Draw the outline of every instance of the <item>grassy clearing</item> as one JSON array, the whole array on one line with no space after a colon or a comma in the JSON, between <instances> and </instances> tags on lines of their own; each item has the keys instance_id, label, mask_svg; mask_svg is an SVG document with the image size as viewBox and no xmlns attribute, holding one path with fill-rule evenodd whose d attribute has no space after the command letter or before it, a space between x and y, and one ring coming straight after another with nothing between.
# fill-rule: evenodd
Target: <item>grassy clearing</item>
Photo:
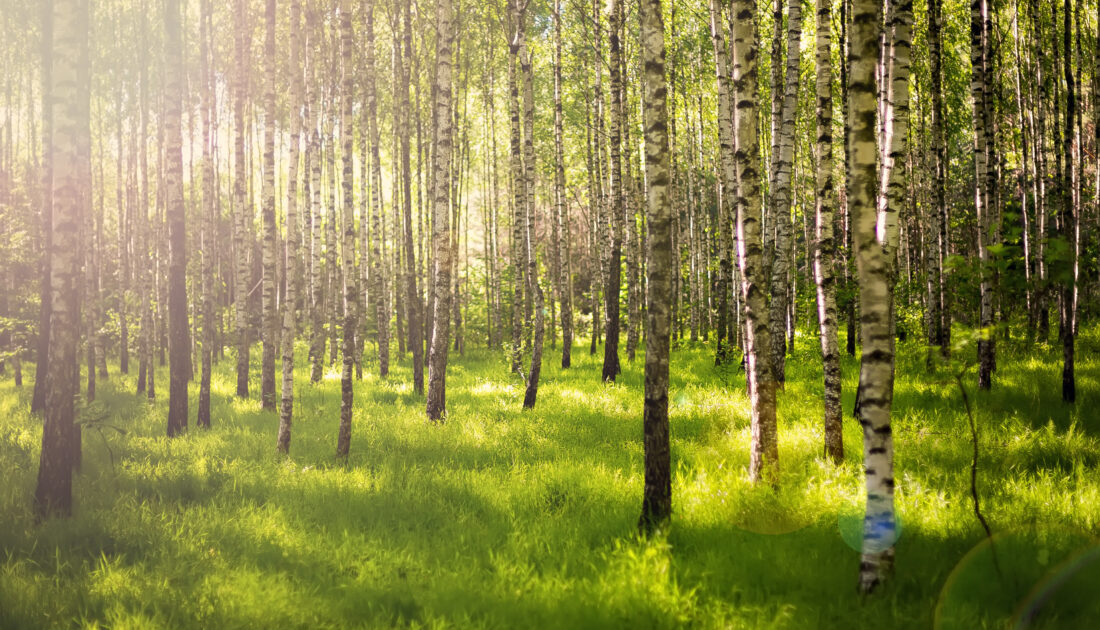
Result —
<instances>
[{"instance_id":1,"label":"grassy clearing","mask_svg":"<svg viewBox=\"0 0 1100 630\"><path fill-rule=\"evenodd\" d=\"M1100 330L1089 329L1079 339L1077 407L1061 405L1059 350L1040 346L1033 357L1002 343L993 394L972 393L981 427L983 508L998 536L999 579L969 500L970 435L957 389L946 374L928 375L918 346L900 346L895 421L901 535L895 581L875 597L862 601L855 592L862 484L860 427L845 418L846 464L837 468L820 461L820 364L814 338L800 338L780 403L781 489L756 489L747 482L749 423L741 373L714 370L707 346L681 348L673 356L671 397L675 522L666 540L641 541L634 535L641 494L642 359L627 364L618 385L600 385L598 361L578 345L572 370L561 372L549 350L537 410L521 412L522 388L502 357L479 351L455 358L449 371L447 423L436 427L423 420L423 398L411 394L408 363L398 365L388 383L372 375L356 385L355 427L348 465L333 460L339 411L339 380L333 371L316 387L301 366L291 457L274 455L277 415L260 411L259 402L234 400L231 360L215 368L213 429L165 439L166 396L152 404L133 396L133 377L114 375L99 391L110 412L103 427L84 432L84 468L75 480L76 516L34 527L30 511L41 429L28 410L30 390L0 385L0 627L484 627L645 627L762 628L863 627L889 620L888 627L1001 627L1010 616L1037 609L1036 621L1060 628L1094 614L1100 575L1094 537L1100 533ZM858 365L845 356L844 406L850 412Z\"/></svg>"}]
</instances>

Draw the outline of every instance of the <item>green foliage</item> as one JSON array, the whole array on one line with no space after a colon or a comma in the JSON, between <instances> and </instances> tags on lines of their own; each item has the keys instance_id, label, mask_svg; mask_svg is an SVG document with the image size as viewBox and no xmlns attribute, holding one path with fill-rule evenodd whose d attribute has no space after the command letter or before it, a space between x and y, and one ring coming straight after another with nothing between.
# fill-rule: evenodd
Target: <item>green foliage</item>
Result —
<instances>
[{"instance_id":1,"label":"green foliage","mask_svg":"<svg viewBox=\"0 0 1100 630\"><path fill-rule=\"evenodd\" d=\"M860 428L846 420L846 462L837 468L821 461L821 369L817 344L798 343L780 399L780 488L756 487L748 481L749 405L741 372L713 368L713 347L692 343L673 355L671 394L674 518L668 537L643 542L634 534L642 487L642 358L626 364L618 384L598 384L599 360L577 346L571 371L547 362L538 409L521 412L522 386L497 355L472 350L449 367L449 422L432 426L423 417L423 398L411 393L408 361L398 362L388 382L369 374L357 385L352 455L345 466L333 458L339 399L336 372L310 386L301 351L291 456L275 456L276 417L253 400L234 399L232 360L217 365L213 382L213 429L164 438L165 399L152 404L132 394L134 374L100 382L97 403L81 407L85 436L83 469L75 478L76 515L35 527L30 509L41 433L40 420L28 412L30 389L0 382L0 469L8 480L0 489L0 627L477 627L709 628L930 627L935 617L973 627L1001 627L1034 583L1081 549L1100 524L1100 424L1094 413L1100 364L1083 351L1077 367L1081 398L1075 408L1059 403L1057 350L1027 357L1016 345L1000 344L996 390L972 393L981 430L983 507L996 533L1024 528L1052 542L1015 562L1023 590L981 589L992 577L980 559L983 534L971 515L968 493L969 433L956 388L925 368L920 344L899 343L894 422L899 511L906 528L898 544L897 578L880 596L862 602L854 586L859 557L841 535L862 509ZM844 357L844 408L852 407L858 359ZM1069 615L1062 594L1080 592L1086 573L1075 573L1051 601ZM1100 331L1082 328L1081 347L1096 347ZM1047 565L1026 564L1048 548Z\"/></svg>"}]
</instances>

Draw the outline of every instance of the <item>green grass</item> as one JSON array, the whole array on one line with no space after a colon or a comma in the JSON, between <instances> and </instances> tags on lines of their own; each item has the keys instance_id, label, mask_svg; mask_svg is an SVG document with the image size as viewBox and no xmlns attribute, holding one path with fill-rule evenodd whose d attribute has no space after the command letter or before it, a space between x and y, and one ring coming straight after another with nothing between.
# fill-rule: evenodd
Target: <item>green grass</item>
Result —
<instances>
[{"instance_id":1,"label":"green grass","mask_svg":"<svg viewBox=\"0 0 1100 630\"><path fill-rule=\"evenodd\" d=\"M422 397L412 394L408 361L399 363L387 383L370 374L357 385L351 457L345 465L334 461L340 386L335 371L314 387L301 361L291 457L274 455L277 415L261 411L257 400L234 400L231 359L215 367L213 429L166 439L166 372L158 373L162 398L152 405L132 394L134 377L114 374L98 388L112 427L85 430L83 468L75 480L76 513L71 519L34 525L30 509L41 436L40 421L28 412L31 387L16 391L8 377L0 389L0 627L222 628L331 627L637 628L998 627L1031 604L1050 628L1094 615L1100 563L1090 551L1100 530L1100 330L1088 329L1078 343L1078 405L1061 404L1059 349L1038 345L1033 355L1001 343L995 391L971 393L982 434L981 489L985 512L998 536L999 578L969 499L970 435L958 390L946 374L927 374L920 347L901 344L894 418L901 534L895 580L869 599L855 593L862 486L860 429L849 416L845 420L846 463L838 468L821 461L821 368L815 337L800 336L780 405L781 488L754 488L747 480L750 427L742 374L712 367L710 347L688 345L673 354L671 395L674 519L668 538L644 542L634 534L642 490L642 358L627 364L618 385L599 384L599 362L578 345L573 369L563 372L549 348L536 411L521 411L522 389L503 356L472 350L448 369L448 420L441 426L425 422ZM844 407L850 412L858 367L855 359L844 357Z\"/></svg>"}]
</instances>

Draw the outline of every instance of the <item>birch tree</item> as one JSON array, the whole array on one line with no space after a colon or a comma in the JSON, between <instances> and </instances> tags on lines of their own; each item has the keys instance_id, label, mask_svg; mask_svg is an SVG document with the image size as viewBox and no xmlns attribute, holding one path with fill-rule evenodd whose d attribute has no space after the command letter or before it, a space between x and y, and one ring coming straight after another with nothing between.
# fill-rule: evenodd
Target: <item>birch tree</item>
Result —
<instances>
[{"instance_id":1,"label":"birch tree","mask_svg":"<svg viewBox=\"0 0 1100 630\"><path fill-rule=\"evenodd\" d=\"M282 453L289 453L294 406L294 383L295 341L297 334L297 312L301 287L301 263L299 257L301 229L298 213L298 177L300 132L302 120L303 83L300 54L301 43L300 26L301 0L290 0L290 55L289 80L291 87L289 156L286 207L286 242L285 257L287 262L286 285L281 334L282 376L280 394L280 418L277 439L277 450Z\"/></svg>"},{"instance_id":2,"label":"birch tree","mask_svg":"<svg viewBox=\"0 0 1100 630\"><path fill-rule=\"evenodd\" d=\"M774 224L775 241L771 267L770 301L769 306L771 364L777 383L782 384L785 378L786 337L789 302L791 243L792 172L796 142L795 136L800 74L800 49L802 18L801 11L802 0L790 0L788 7L787 60L779 123L773 126L778 135L773 142L776 152L773 156L774 186L771 197L772 207L769 213ZM771 63L779 64L776 56ZM779 90L777 82L772 89Z\"/></svg>"},{"instance_id":3,"label":"birch tree","mask_svg":"<svg viewBox=\"0 0 1100 630\"><path fill-rule=\"evenodd\" d=\"M169 255L168 278L168 313L170 367L167 435L172 437L187 429L188 421L188 385L190 378L190 335L187 311L186 278L187 261L183 171L182 122L183 81L185 73L180 6L179 0L167 0L165 6L165 54L167 71L165 88L166 176L166 214L168 225Z\"/></svg>"},{"instance_id":4,"label":"birch tree","mask_svg":"<svg viewBox=\"0 0 1100 630\"><path fill-rule=\"evenodd\" d=\"M277 233L275 199L275 169L276 65L275 42L277 0L265 0L265 39L264 48L265 70L264 111L264 128L262 204L262 336L261 377L261 403L265 410L275 410L275 360L278 331L278 318L276 297L276 249Z\"/></svg>"},{"instance_id":5,"label":"birch tree","mask_svg":"<svg viewBox=\"0 0 1100 630\"><path fill-rule=\"evenodd\" d=\"M645 464L645 479L642 510L639 526L645 533L661 527L671 516L671 474L668 405L671 306L667 300L675 267L672 243L672 205L669 196L670 176L664 30L661 0L642 0L640 4L644 77L643 102L645 125L646 178L648 183L646 202L648 245L646 271L648 284L645 383L643 421Z\"/></svg>"},{"instance_id":6,"label":"birch tree","mask_svg":"<svg viewBox=\"0 0 1100 630\"><path fill-rule=\"evenodd\" d=\"M837 325L836 287L834 273L834 209L832 112L833 108L832 90L833 84L831 38L832 2L828 0L817 0L816 43L816 163L814 270L824 378L824 452L836 463L843 462L843 434L841 402L841 373Z\"/></svg>"},{"instance_id":7,"label":"birch tree","mask_svg":"<svg viewBox=\"0 0 1100 630\"><path fill-rule=\"evenodd\" d=\"M80 231L88 212L91 198L89 48L89 2L85 0L53 0L47 51L51 66L49 82L51 128L47 145L50 155L49 187L51 199L51 218L48 257L50 280L50 334L44 379L45 402L41 453L34 499L34 511L38 519L53 516L68 517L72 511L72 471L81 446L79 430L75 424L75 397L78 391L78 346L80 326L79 286L81 279L82 239Z\"/></svg>"},{"instance_id":8,"label":"birch tree","mask_svg":"<svg viewBox=\"0 0 1100 630\"><path fill-rule=\"evenodd\" d=\"M765 275L761 232L762 204L758 167L760 160L758 130L757 76L757 6L755 0L733 0L731 22L733 92L735 140L735 165L737 173L737 206L736 213L738 257L746 324L745 333L746 376L752 409L752 439L750 457L750 477L753 481L766 480L774 483L778 478L778 445L776 411L776 384L770 360L769 318L765 293Z\"/></svg>"},{"instance_id":9,"label":"birch tree","mask_svg":"<svg viewBox=\"0 0 1100 630\"><path fill-rule=\"evenodd\" d=\"M862 352L859 384L861 395L859 419L863 431L864 457L867 497L858 587L862 593L871 592L892 573L896 520L894 506L893 447L890 421L893 387L894 350L890 323L889 270L884 241L877 229L876 194L876 137L875 112L877 97L875 66L879 53L879 24L881 20L881 4L872 0L853 0L848 61L850 72L848 115L850 122L850 202L859 285L860 328Z\"/></svg>"},{"instance_id":10,"label":"birch tree","mask_svg":"<svg viewBox=\"0 0 1100 630\"><path fill-rule=\"evenodd\" d=\"M347 458L350 447L354 396L353 369L355 364L358 305L358 275L355 270L356 250L353 179L353 131L354 68L352 64L354 43L349 0L341 0L338 17L339 21L342 80L340 99L341 105L340 131L342 143L342 182L343 204L341 258L343 273L344 312L341 350L342 358L340 423L337 447L337 458Z\"/></svg>"},{"instance_id":11,"label":"birch tree","mask_svg":"<svg viewBox=\"0 0 1100 630\"><path fill-rule=\"evenodd\" d=\"M451 109L453 20L451 0L436 0L436 21L437 35L433 113L435 133L435 148L432 154L432 224L434 309L429 360L429 377L426 410L428 419L434 422L441 421L446 411L446 374L450 334L451 304L451 279L453 263L452 241L450 227L450 185L449 170L452 148L452 113Z\"/></svg>"}]
</instances>

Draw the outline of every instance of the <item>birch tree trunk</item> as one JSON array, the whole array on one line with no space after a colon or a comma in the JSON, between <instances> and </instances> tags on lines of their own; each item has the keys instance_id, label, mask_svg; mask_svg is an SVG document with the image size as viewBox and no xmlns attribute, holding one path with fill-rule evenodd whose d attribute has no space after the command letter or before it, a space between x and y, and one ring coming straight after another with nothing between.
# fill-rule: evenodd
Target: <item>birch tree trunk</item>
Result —
<instances>
[{"instance_id":1,"label":"birch tree trunk","mask_svg":"<svg viewBox=\"0 0 1100 630\"><path fill-rule=\"evenodd\" d=\"M359 279L355 269L356 259L356 239L353 180L353 122L354 80L353 51L354 43L349 0L341 0L339 8L339 19L341 38L342 74L340 131L342 143L342 184L343 202L341 264L343 271L344 313L342 333L342 347L341 406L337 453L338 458L347 459L350 447L354 390L353 372L357 347L356 338L359 296Z\"/></svg>"},{"instance_id":2,"label":"birch tree trunk","mask_svg":"<svg viewBox=\"0 0 1100 630\"><path fill-rule=\"evenodd\" d=\"M201 109L202 113L202 201L200 209L201 239L200 244L201 266L202 314L201 372L196 426L209 429L211 422L210 410L213 349L216 323L215 318L214 260L217 240L216 213L216 184L214 172L214 139L216 134L212 133L213 120L217 107L214 101L215 85L212 69L211 22L211 0L202 0L200 4Z\"/></svg>"},{"instance_id":3,"label":"birch tree trunk","mask_svg":"<svg viewBox=\"0 0 1100 630\"><path fill-rule=\"evenodd\" d=\"M370 0L366 6L365 27L365 50L364 93L367 115L367 128L370 156L370 197L368 203L370 215L371 231L374 237L371 243L370 260L372 291L375 308L379 362L379 377L384 378L388 377L390 356L389 345L389 326L390 316L383 247L386 239L383 204L380 147L380 135L378 126L375 72L374 0Z\"/></svg>"},{"instance_id":4,"label":"birch tree trunk","mask_svg":"<svg viewBox=\"0 0 1100 630\"><path fill-rule=\"evenodd\" d=\"M521 63L524 86L524 181L526 205L524 226L525 232L528 292L532 297L534 313L532 354L523 404L524 408L533 408L536 402L538 386L540 378L545 326L545 301L542 288L539 283L535 231L535 182L534 171L535 157L533 140L534 116L533 73L530 52L525 46L521 52Z\"/></svg>"},{"instance_id":5,"label":"birch tree trunk","mask_svg":"<svg viewBox=\"0 0 1100 630\"><path fill-rule=\"evenodd\" d=\"M276 0L265 0L265 43L264 47L265 69L263 174L262 194L263 198L262 216L263 232L262 259L263 268L262 281L262 346L261 369L261 398L263 410L275 410L275 360L278 329L278 320L276 294L276 251L275 164L274 157L275 145L276 87L275 54Z\"/></svg>"},{"instance_id":6,"label":"birch tree trunk","mask_svg":"<svg viewBox=\"0 0 1100 630\"><path fill-rule=\"evenodd\" d=\"M166 159L165 179L166 215L168 226L169 254L168 277L168 314L170 369L167 435L172 437L186 430L188 423L188 385L190 378L190 336L186 289L186 275L187 255L183 173L182 120L183 82L185 75L180 7L180 0L167 0L165 7L165 52L166 62L165 105Z\"/></svg>"},{"instance_id":7,"label":"birch tree trunk","mask_svg":"<svg viewBox=\"0 0 1100 630\"><path fill-rule=\"evenodd\" d=\"M624 217L622 156L622 97L621 55L622 13L621 0L610 0L608 7L610 70L611 116L609 140L611 161L609 222L610 234L604 291L605 339L602 381L613 382L621 371L618 353L620 320L620 295L623 221Z\"/></svg>"},{"instance_id":8,"label":"birch tree trunk","mask_svg":"<svg viewBox=\"0 0 1100 630\"><path fill-rule=\"evenodd\" d=\"M814 261L813 260L824 375L824 454L838 464L843 461L843 434L841 400L841 372L838 337L834 254L835 250L833 205L835 198L833 178L832 93L833 82L831 40L832 2L828 0L817 0L816 67L816 116L817 130Z\"/></svg>"},{"instance_id":9,"label":"birch tree trunk","mask_svg":"<svg viewBox=\"0 0 1100 630\"><path fill-rule=\"evenodd\" d=\"M406 288L407 298L405 311L407 316L409 344L413 357L413 389L418 395L424 393L423 358L424 345L422 331L421 297L417 285L417 268L412 229L412 174L410 160L409 114L409 62L412 55L412 31L410 11L410 5L406 3L403 10L404 39L403 54L403 61L399 66L401 71L398 83L396 102L399 110L401 110L399 131L402 190L404 218L404 233Z\"/></svg>"},{"instance_id":10,"label":"birch tree trunk","mask_svg":"<svg viewBox=\"0 0 1100 630\"><path fill-rule=\"evenodd\" d=\"M894 303L894 292L898 277L897 263L900 237L899 216L909 194L907 173L903 163L908 153L909 91L911 40L913 17L912 0L898 0L891 9L887 35L890 39L889 56L883 78L886 82L882 125L884 132L881 141L883 148L876 229L884 247L887 267L890 308L890 343L895 346L897 337Z\"/></svg>"},{"instance_id":11,"label":"birch tree trunk","mask_svg":"<svg viewBox=\"0 0 1100 630\"><path fill-rule=\"evenodd\" d=\"M731 256L733 252L731 229L733 222L733 206L736 202L737 178L734 147L736 138L732 120L733 108L730 91L730 76L727 58L728 47L725 37L720 0L709 0L710 27L717 79L718 127L721 187L718 193L719 241L718 258L719 264L717 284L718 296L715 365L723 365L729 358L729 346L736 342L726 338L728 327L727 319L730 314L729 299L732 283L732 267Z\"/></svg>"},{"instance_id":12,"label":"birch tree trunk","mask_svg":"<svg viewBox=\"0 0 1100 630\"><path fill-rule=\"evenodd\" d=\"M791 233L792 173L795 149L795 138L800 72L800 46L802 22L801 6L803 0L790 0L788 9L787 60L784 89L779 124L772 127L778 131L778 137L772 142L777 151L772 159L774 167L774 187L770 199L772 206L771 217L774 224L775 241L774 254L771 262L770 339L771 365L775 373L776 382L781 386L785 379L787 315L789 304L790 266L792 243Z\"/></svg>"},{"instance_id":13,"label":"birch tree trunk","mask_svg":"<svg viewBox=\"0 0 1100 630\"><path fill-rule=\"evenodd\" d=\"M489 164L490 203L487 208L489 235L486 239L489 248L489 258L488 265L490 278L489 283L490 318L491 326L488 336L489 348L497 351L501 346L502 324L499 258L499 230L497 156L495 91L496 93L496 72L491 66L490 70L489 87L486 98L490 121L489 126L490 141L489 146L490 155ZM490 43L490 57L495 59L495 49Z\"/></svg>"},{"instance_id":14,"label":"birch tree trunk","mask_svg":"<svg viewBox=\"0 0 1100 630\"><path fill-rule=\"evenodd\" d=\"M770 363L770 341L761 232L762 206L758 166L760 162L758 130L757 77L757 9L755 0L734 0L732 6L732 28L735 146L735 164L737 172L737 219L739 264L742 281L741 289L746 319L746 372L752 410L752 437L750 467L750 477L754 482L763 479L773 483L777 481L779 469L776 412L776 385Z\"/></svg>"},{"instance_id":15,"label":"birch tree trunk","mask_svg":"<svg viewBox=\"0 0 1100 630\"><path fill-rule=\"evenodd\" d=\"M325 295L322 262L321 169L323 157L320 136L321 107L317 106L318 112L315 117L309 111L319 100L314 83L317 73L311 72L307 89L306 119L309 129L307 136L305 161L310 194L307 198L309 204L310 316L310 344L309 355L311 366L310 379L312 383L319 383L322 377L325 348L324 322L325 318ZM307 28L311 41L316 40L320 46L322 37L316 7L307 6L306 13Z\"/></svg>"},{"instance_id":16,"label":"birch tree trunk","mask_svg":"<svg viewBox=\"0 0 1100 630\"><path fill-rule=\"evenodd\" d=\"M285 454L289 452L293 419L295 347L297 332L297 308L301 291L301 263L299 258L300 238L300 221L298 216L297 193L300 132L302 119L303 83L300 56L300 22L301 0L290 0L290 54L289 81L291 85L289 154L286 211L286 292L283 307L283 316L281 337L282 373L279 427L277 437L277 451Z\"/></svg>"},{"instance_id":17,"label":"birch tree trunk","mask_svg":"<svg viewBox=\"0 0 1100 630\"><path fill-rule=\"evenodd\" d=\"M325 264L327 336L328 342L328 365L334 366L339 354L339 320L343 298L342 293L343 281L338 241L339 221L340 186L336 163L337 119L342 114L339 110L340 104L336 86L330 86L322 110L322 150L325 160L322 189L326 191L327 213L325 224ZM341 58L339 51L339 39L333 42L331 76L339 76L340 69L336 61Z\"/></svg>"},{"instance_id":18,"label":"birch tree trunk","mask_svg":"<svg viewBox=\"0 0 1100 630\"><path fill-rule=\"evenodd\" d=\"M40 214L44 251L52 252L53 225L52 212L53 175L52 140L53 118L52 70L54 53L54 4L50 2L41 2L42 28L41 108L42 114L41 143L43 147ZM41 264L39 291L40 301L35 363L35 382L32 394L31 411L37 413L45 411L47 396L46 384L49 361L50 324L52 317L52 259L46 254ZM146 69L143 63L139 71L139 115L142 125L141 134L145 132L145 109ZM141 41L145 44L147 27L143 18L141 25ZM145 378L140 378L138 385L138 394L144 391Z\"/></svg>"},{"instance_id":19,"label":"birch tree trunk","mask_svg":"<svg viewBox=\"0 0 1100 630\"><path fill-rule=\"evenodd\" d=\"M653 531L667 522L671 514L671 475L668 406L669 364L671 317L668 295L671 290L675 259L672 244L672 206L669 196L670 173L665 59L664 27L660 0L641 0L642 53L644 72L643 100L645 132L648 245L646 271L648 284L645 383L643 423L645 462L645 478L642 511L638 525L643 532Z\"/></svg>"},{"instance_id":20,"label":"birch tree trunk","mask_svg":"<svg viewBox=\"0 0 1100 630\"><path fill-rule=\"evenodd\" d=\"M870 593L889 576L892 570L896 524L894 506L893 449L890 421L892 397L894 352L890 327L889 269L884 242L877 230L876 195L876 129L874 112L877 106L875 67L879 53L879 28L882 6L874 0L853 0L850 45L848 61L851 74L848 108L850 127L850 203L859 282L860 322L862 353L859 388L862 394L859 415L864 437L864 458L867 498L858 588L864 593Z\"/></svg>"},{"instance_id":21,"label":"birch tree trunk","mask_svg":"<svg viewBox=\"0 0 1100 630\"><path fill-rule=\"evenodd\" d=\"M979 325L981 329L978 345L979 369L978 373L979 389L991 389L994 361L993 306L990 261L988 246L991 228L993 192L990 188L990 159L989 144L992 137L989 87L987 74L990 68L989 49L989 34L986 29L986 18L989 8L986 0L971 0L970 54L972 75L970 87L973 104L975 187L975 205L978 224L978 251L981 268Z\"/></svg>"},{"instance_id":22,"label":"birch tree trunk","mask_svg":"<svg viewBox=\"0 0 1100 630\"><path fill-rule=\"evenodd\" d=\"M942 0L928 0L928 35L931 78L932 120L931 129L931 140L935 164L932 188L933 243L936 254L936 260L931 272L934 278L931 288L932 318L934 337L930 342L939 347L940 354L945 357L949 355L951 317L947 306L948 274L944 269L948 253L948 214L946 190L948 159L945 129L945 115L943 91L942 38Z\"/></svg>"},{"instance_id":23,"label":"birch tree trunk","mask_svg":"<svg viewBox=\"0 0 1100 630\"><path fill-rule=\"evenodd\" d=\"M52 61L49 82L51 128L47 145L52 167L49 178L52 211L48 256L50 275L50 332L44 390L45 396L42 446L34 500L34 512L39 519L53 516L68 517L72 511L72 470L80 449L79 430L74 423L75 409L74 402L78 389L78 346L80 330L80 311L79 294L83 248L81 231L91 200L90 163L89 4L87 0L53 0L46 56Z\"/></svg>"},{"instance_id":24,"label":"birch tree trunk","mask_svg":"<svg viewBox=\"0 0 1100 630\"><path fill-rule=\"evenodd\" d=\"M451 281L453 263L452 240L450 225L450 185L449 168L452 150L452 62L453 21L451 0L436 0L436 23L437 33L433 112L435 133L435 148L432 152L432 199L433 281L434 305L429 362L429 376L426 409L428 420L440 422L446 412L446 373L449 344L452 294Z\"/></svg>"},{"instance_id":25,"label":"birch tree trunk","mask_svg":"<svg viewBox=\"0 0 1100 630\"><path fill-rule=\"evenodd\" d=\"M248 297L251 290L247 251L250 241L251 205L247 192L247 170L244 138L245 128L245 105L248 71L248 10L246 0L237 0L235 28L237 60L235 82L234 117L235 168L234 177L234 248L236 260L235 289L235 332L238 351L237 362L237 382L236 393L238 397L249 398L249 386L250 339L248 317Z\"/></svg>"},{"instance_id":26,"label":"birch tree trunk","mask_svg":"<svg viewBox=\"0 0 1100 630\"><path fill-rule=\"evenodd\" d=\"M509 88L510 141L512 192L512 236L510 255L513 274L512 327L512 345L511 352L512 372L519 373L522 367L523 307L525 280L524 250L526 205L526 178L523 166L521 113L520 108L520 54L525 45L526 29L526 0L512 0L512 25L514 29L510 43L508 72Z\"/></svg>"},{"instance_id":27,"label":"birch tree trunk","mask_svg":"<svg viewBox=\"0 0 1100 630\"><path fill-rule=\"evenodd\" d=\"M1075 202L1077 197L1071 168L1067 165L1063 178L1063 202L1060 212L1061 237L1070 245L1068 259L1060 263L1065 268L1059 275L1062 279L1061 296L1062 310L1060 326L1063 349L1062 398L1064 402L1073 403L1076 397L1075 368L1074 361L1076 325L1076 302L1078 263L1079 216ZM1080 147L1074 150L1074 118L1076 107L1075 84L1070 62L1071 0L1065 0L1063 15L1063 36L1065 59L1065 77L1067 89L1067 108L1064 137L1064 150L1067 160L1079 159Z\"/></svg>"},{"instance_id":28,"label":"birch tree trunk","mask_svg":"<svg viewBox=\"0 0 1100 630\"><path fill-rule=\"evenodd\" d=\"M554 182L555 196L554 238L551 246L552 268L557 284L558 299L560 306L563 343L561 365L563 369L571 367L571 353L573 341L572 285L569 266L571 260L569 218L567 209L563 137L562 80L562 5L562 0L555 0L554 9L554 102L555 166Z\"/></svg>"}]
</instances>

